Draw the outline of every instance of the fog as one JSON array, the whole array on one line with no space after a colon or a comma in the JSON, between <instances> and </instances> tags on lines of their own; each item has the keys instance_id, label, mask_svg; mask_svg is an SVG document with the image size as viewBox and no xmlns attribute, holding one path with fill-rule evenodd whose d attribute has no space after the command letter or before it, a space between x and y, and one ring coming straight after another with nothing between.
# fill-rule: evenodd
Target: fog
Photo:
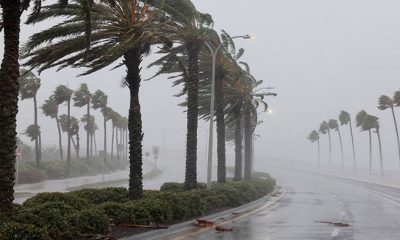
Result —
<instances>
[{"instance_id":1,"label":"fog","mask_svg":"<svg viewBox=\"0 0 400 240\"><path fill-rule=\"evenodd\" d=\"M321 121L337 118L341 110L349 111L353 116L362 109L380 118L383 146L384 165L386 169L398 169L398 162L393 120L390 111L381 111L377 109L377 99L382 93L392 97L393 92L399 90L400 68L400 2L396 0L375 1L371 0L251 0L247 1L221 0L195 0L194 2L200 11L207 12L213 16L216 30L224 29L231 35L253 34L258 38L254 41L236 40L236 45L246 49L243 61L249 62L253 76L264 81L264 87L272 86L279 97L267 99L273 113L258 115L264 123L257 128L256 133L260 135L255 144L256 157L262 161L283 160L291 160L316 161L316 146L310 143L306 138L311 130L318 129ZM143 119L144 141L144 151L149 151L153 145L163 146L163 132L165 136L165 147L167 151L178 151L184 157L186 118L185 109L176 105L185 99L174 97L182 87L172 87L172 83L165 75L150 81L143 81L140 91ZM100 89L109 95L109 106L122 115L127 116L129 104L129 91L120 87L121 81L125 74L124 67L111 71L111 67L88 76L77 78L78 70L65 69L59 72L49 70L41 73L42 85L37 95L40 106L59 84L68 84L70 88L77 89L82 82L86 82L91 92ZM56 123L53 119L40 115L39 121L43 134L42 141L44 146L57 145ZM27 126L33 123L33 103L30 99L20 102L17 132L22 134ZM355 129L355 136L358 163L366 168L368 161L368 134ZM206 138L208 126L206 122L201 121L198 136L199 161L205 161ZM350 166L352 162L349 134L347 128L342 130L346 164ZM31 34L47 27L43 25L31 26L22 25L22 45ZM339 144L337 136L333 131L333 163L341 165ZM147 64L156 59L158 55L152 55L144 60L142 75L144 80L154 73L156 69L146 69ZM93 111L99 126L97 137L98 148L102 149L102 117L98 111ZM327 136L321 136L322 161L328 162ZM71 114L79 118L85 113L84 109L73 108ZM374 137L374 168L378 168L377 144ZM30 139L20 134L21 139L28 143ZM66 106L59 109L61 114L66 112ZM228 145L229 154L234 152L232 146ZM183 162L184 158L167 160ZM81 126L82 141L86 137ZM1 38L0 48L3 52L3 42Z\"/></svg>"}]
</instances>

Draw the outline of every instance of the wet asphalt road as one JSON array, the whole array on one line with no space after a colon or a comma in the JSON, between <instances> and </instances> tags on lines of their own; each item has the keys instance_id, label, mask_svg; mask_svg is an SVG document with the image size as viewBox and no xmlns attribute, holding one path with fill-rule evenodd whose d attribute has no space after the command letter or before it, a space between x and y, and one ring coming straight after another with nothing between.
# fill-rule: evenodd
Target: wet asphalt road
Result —
<instances>
[{"instance_id":1,"label":"wet asphalt road","mask_svg":"<svg viewBox=\"0 0 400 240\"><path fill-rule=\"evenodd\" d=\"M217 232L213 230L191 237L190 239L208 240L215 239L234 239L243 240L248 239L261 240L309 240L318 239L341 240L400 240L400 189L385 187L320 175L297 172L285 169L272 169L267 170L276 178L279 185L285 188L286 192L285 196L272 206L246 218L224 225L235 229L231 232ZM338 222L350 224L350 227L340 227L325 223L319 223L318 221Z\"/></svg>"}]
</instances>

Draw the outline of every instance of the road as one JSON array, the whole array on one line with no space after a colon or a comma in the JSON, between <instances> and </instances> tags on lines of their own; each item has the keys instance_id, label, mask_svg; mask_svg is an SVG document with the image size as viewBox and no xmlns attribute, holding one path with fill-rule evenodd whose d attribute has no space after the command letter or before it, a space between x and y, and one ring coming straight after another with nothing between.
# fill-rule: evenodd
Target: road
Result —
<instances>
[{"instance_id":1,"label":"road","mask_svg":"<svg viewBox=\"0 0 400 240\"><path fill-rule=\"evenodd\" d=\"M280 200L270 207L240 220L224 225L235 229L231 232L218 232L211 230L191 237L190 239L206 240L215 239L240 240L244 239L259 240L311 240L315 239L344 240L400 240L400 189L385 187L316 174L312 174L280 168L263 169L269 172L277 179L278 184L284 188L286 193ZM319 221L349 224L349 227L336 226L332 224L317 222Z\"/></svg>"}]
</instances>

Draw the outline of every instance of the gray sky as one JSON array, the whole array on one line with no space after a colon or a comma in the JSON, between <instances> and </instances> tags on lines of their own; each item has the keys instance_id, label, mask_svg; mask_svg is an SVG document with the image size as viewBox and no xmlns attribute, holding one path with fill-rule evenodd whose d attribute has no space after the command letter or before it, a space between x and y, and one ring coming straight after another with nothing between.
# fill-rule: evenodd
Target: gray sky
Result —
<instances>
[{"instance_id":1,"label":"gray sky","mask_svg":"<svg viewBox=\"0 0 400 240\"><path fill-rule=\"evenodd\" d=\"M355 115L361 109L378 116L382 127L383 146L385 167L398 169L398 164L393 121L389 111L379 111L376 107L378 97L382 94L392 95L394 91L399 90L400 64L400 2L396 0L253 0L246 1L222 0L193 0L199 10L210 13L214 18L216 30L224 29L233 36L249 33L258 36L255 41L236 40L237 45L246 49L243 60L249 63L253 74L256 78L264 80L264 86L273 86L279 97L268 99L273 114L262 114L261 119L265 122L256 131L261 135L256 144L256 154L264 157L265 161L274 158L297 160L315 160L316 148L305 139L311 129L316 129L322 121L337 117L341 110L346 110ZM183 100L172 96L178 92L180 88L174 88L165 75L148 82L143 82L141 88L141 98L145 137L144 144L146 149L162 144L162 131L167 130L166 135L169 140L165 147L180 150L185 150L185 131L186 125L184 109L176 105ZM76 78L78 71L67 69L57 73L52 70L42 73L42 87L39 92L39 104L43 102L58 84L67 84L75 90L81 82L87 82L91 91L101 89L109 95L110 106L122 114L127 115L129 96L127 89L120 89L120 81L125 72L124 67L110 72L109 68L83 78ZM18 131L22 132L33 121L31 100L26 100L20 103L20 112L18 118ZM57 139L55 122L41 115L39 120L43 128L44 144L55 144ZM355 137L359 163L367 166L367 133L360 133L357 128ZM199 132L199 150L204 151L206 141L205 137L208 125L201 122ZM349 164L351 159L349 134L346 127L343 131L345 156ZM22 26L22 43L32 33L46 26ZM340 158L337 136L334 132L333 139L334 161L339 164ZM327 137L323 136L321 140L323 161L327 161ZM143 77L149 76L155 71L143 68ZM73 114L80 117L84 114L83 110L73 109ZM204 153L199 151L199 160L203 161ZM98 143L101 147L101 131L99 131ZM96 119L101 120L100 114L96 113ZM379 159L375 153L375 163Z\"/></svg>"}]
</instances>

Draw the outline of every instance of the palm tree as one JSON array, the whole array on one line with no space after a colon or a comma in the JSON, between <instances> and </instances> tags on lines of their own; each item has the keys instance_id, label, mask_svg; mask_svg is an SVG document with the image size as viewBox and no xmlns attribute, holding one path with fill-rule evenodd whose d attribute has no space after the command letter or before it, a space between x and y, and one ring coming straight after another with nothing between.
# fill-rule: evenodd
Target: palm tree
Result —
<instances>
[{"instance_id":1,"label":"palm tree","mask_svg":"<svg viewBox=\"0 0 400 240\"><path fill-rule=\"evenodd\" d=\"M74 106L78 107L82 107L86 106L87 110L87 115L90 119L90 105L92 96L88 88L87 84L83 83L82 83L79 89L74 92L73 101L74 99ZM89 130L87 130L86 152L86 159L89 160L89 155L90 145L89 147L90 141L90 135Z\"/></svg>"},{"instance_id":2,"label":"palm tree","mask_svg":"<svg viewBox=\"0 0 400 240\"><path fill-rule=\"evenodd\" d=\"M323 121L320 126L319 131L321 133L324 135L327 133L328 133L329 145L329 162L330 164L332 159L331 148L331 139L329 127L328 123L325 121Z\"/></svg>"},{"instance_id":3,"label":"palm tree","mask_svg":"<svg viewBox=\"0 0 400 240\"><path fill-rule=\"evenodd\" d=\"M153 44L162 43L168 39L164 37L165 25L159 21L164 21L156 8L149 6L146 2L138 1L115 0L115 4L108 1L96 2L91 5L92 26L97 30L91 34L90 41L92 46L89 50L82 42L86 39L85 33L87 29L86 18L81 13L85 8L86 1L75 1L62 8L55 4L44 7L37 17L28 19L30 23L42 22L50 15L54 17L62 17L64 22L32 36L24 49L25 56L29 60L25 64L39 68L40 71L57 66L62 68L71 65L75 67L86 67L90 69L82 74L89 74L110 65L120 58L124 58L123 63L117 66L127 66L127 74L125 81L130 91L131 97L129 115L130 153L130 170L129 195L131 199L140 198L143 192L142 179L142 125L139 98L140 77L142 59L149 53L150 48ZM41 45L46 42L51 44Z\"/></svg>"},{"instance_id":4,"label":"palm tree","mask_svg":"<svg viewBox=\"0 0 400 240\"><path fill-rule=\"evenodd\" d=\"M64 161L63 154L62 141L61 130L60 126L58 113L59 107L58 103L55 101L54 96L55 95L53 95L48 98L50 99L45 100L45 102L41 107L44 114L49 117L56 120L57 127L59 136L59 143L60 159Z\"/></svg>"},{"instance_id":5,"label":"palm tree","mask_svg":"<svg viewBox=\"0 0 400 240\"><path fill-rule=\"evenodd\" d=\"M380 175L384 177L383 163L382 150L382 146L380 134L380 128L378 120L379 119L375 116L371 115L360 112L361 114L359 119L361 120L361 127L362 131L367 131L367 129L370 133L372 129L375 129L375 133L377 134L379 151L380 157ZM372 162L371 157L370 159L370 172L371 174ZM362 116L362 120L361 118Z\"/></svg>"},{"instance_id":6,"label":"palm tree","mask_svg":"<svg viewBox=\"0 0 400 240\"><path fill-rule=\"evenodd\" d=\"M79 132L79 122L75 117L69 116L65 114L61 114L59 118L60 118L60 125L63 132L67 132L69 140L71 141L74 147L76 154L77 159L79 160L80 143ZM75 136L76 138L76 143L73 137Z\"/></svg>"},{"instance_id":7,"label":"palm tree","mask_svg":"<svg viewBox=\"0 0 400 240\"><path fill-rule=\"evenodd\" d=\"M317 142L318 150L318 165L320 165L320 140L319 142L320 138L319 133L315 130L313 130L309 135L307 139L311 141L312 143Z\"/></svg>"},{"instance_id":8,"label":"palm tree","mask_svg":"<svg viewBox=\"0 0 400 240\"><path fill-rule=\"evenodd\" d=\"M370 123L365 120L368 118L368 115L366 111L362 110L356 115L356 126L361 128L361 131L368 131L369 135L369 173L372 174L372 136L371 131L373 127Z\"/></svg>"},{"instance_id":9,"label":"palm tree","mask_svg":"<svg viewBox=\"0 0 400 240\"><path fill-rule=\"evenodd\" d=\"M342 126L343 125L349 125L349 127L351 138L352 143L353 157L354 171L356 171L356 158L355 149L353 133L351 118L351 117L349 113L345 111L341 111L340 115L339 116L339 120Z\"/></svg>"},{"instance_id":10,"label":"palm tree","mask_svg":"<svg viewBox=\"0 0 400 240\"><path fill-rule=\"evenodd\" d=\"M21 70L21 75L19 79L21 100L32 98L33 99L34 107L34 125L39 134L34 135L37 137L34 139L35 143L35 148L36 162L39 167L41 160L41 142L40 140L41 136L40 129L38 125L37 101L37 93L41 85L40 80L37 76L30 71L22 69Z\"/></svg>"},{"instance_id":11,"label":"palm tree","mask_svg":"<svg viewBox=\"0 0 400 240\"><path fill-rule=\"evenodd\" d=\"M81 123L85 123L84 128L87 131L85 132L89 132L89 136L90 142L89 148L90 156L93 156L93 137L95 132L98 128L95 122L95 117L90 115L85 114L81 119Z\"/></svg>"},{"instance_id":12,"label":"palm tree","mask_svg":"<svg viewBox=\"0 0 400 240\"><path fill-rule=\"evenodd\" d=\"M96 110L99 109L100 109L103 115L104 119L103 123L104 131L104 148L103 152L104 156L104 162L108 161L107 160L107 114L107 109L106 111L107 105L108 97L105 93L100 90L98 90L93 94L92 99L92 108Z\"/></svg>"},{"instance_id":13,"label":"palm tree","mask_svg":"<svg viewBox=\"0 0 400 240\"><path fill-rule=\"evenodd\" d=\"M330 129L337 131L339 139L341 151L342 165L342 169L344 172L344 161L343 146L341 134L338 123L338 121L334 119L330 119L328 122L328 125Z\"/></svg>"},{"instance_id":14,"label":"palm tree","mask_svg":"<svg viewBox=\"0 0 400 240\"><path fill-rule=\"evenodd\" d=\"M391 98L385 95L383 95L379 98L378 103L378 109L383 110L390 108L391 110L394 122L397 140L398 149L399 159L399 164L400 162L400 142L398 129L397 122L394 110L395 102L395 98L391 99ZM395 95L396 97L396 92Z\"/></svg>"},{"instance_id":15,"label":"palm tree","mask_svg":"<svg viewBox=\"0 0 400 240\"><path fill-rule=\"evenodd\" d=\"M73 91L66 86L64 85L59 85L55 90L53 95L54 97L55 102L59 105L63 103L67 103L67 125L66 129L70 129L71 127L71 122L70 118L71 114L71 100L73 92ZM67 131L68 136L67 141L68 142L67 149L67 171L66 175L69 176L70 169L71 155L71 131ZM61 120L61 115L60 117L60 122Z\"/></svg>"}]
</instances>

